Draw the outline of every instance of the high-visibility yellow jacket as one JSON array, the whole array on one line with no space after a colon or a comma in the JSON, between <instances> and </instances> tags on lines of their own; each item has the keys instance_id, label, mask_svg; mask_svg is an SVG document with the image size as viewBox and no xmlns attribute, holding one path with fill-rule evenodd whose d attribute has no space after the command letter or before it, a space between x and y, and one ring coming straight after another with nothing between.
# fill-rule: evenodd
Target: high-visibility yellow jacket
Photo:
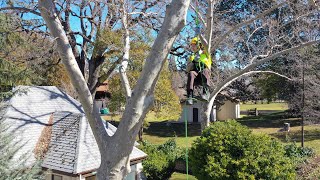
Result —
<instances>
[{"instance_id":1,"label":"high-visibility yellow jacket","mask_svg":"<svg viewBox=\"0 0 320 180\"><path fill-rule=\"evenodd\" d=\"M211 67L212 62L210 54L207 53L207 52L200 50L198 52L194 53L193 52L189 59L192 63L193 62L197 70L201 70L202 68L206 68L210 69ZM205 67L202 66L205 65Z\"/></svg>"}]
</instances>

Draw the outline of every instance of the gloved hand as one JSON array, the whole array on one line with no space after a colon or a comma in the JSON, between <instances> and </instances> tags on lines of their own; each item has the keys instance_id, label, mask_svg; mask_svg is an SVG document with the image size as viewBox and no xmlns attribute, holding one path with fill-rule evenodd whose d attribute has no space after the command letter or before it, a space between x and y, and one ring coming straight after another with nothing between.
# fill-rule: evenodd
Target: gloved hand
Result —
<instances>
[{"instance_id":1,"label":"gloved hand","mask_svg":"<svg viewBox=\"0 0 320 180\"><path fill-rule=\"evenodd\" d=\"M200 26L196 26L195 31L195 36L196 36L200 35L201 31L200 33Z\"/></svg>"}]
</instances>

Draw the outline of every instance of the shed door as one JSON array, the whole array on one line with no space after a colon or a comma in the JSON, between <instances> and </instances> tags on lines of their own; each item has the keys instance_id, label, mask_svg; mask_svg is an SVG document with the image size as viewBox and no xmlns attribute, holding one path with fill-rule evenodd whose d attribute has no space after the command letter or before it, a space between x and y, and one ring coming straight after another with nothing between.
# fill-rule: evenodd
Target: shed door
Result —
<instances>
[{"instance_id":1,"label":"shed door","mask_svg":"<svg viewBox=\"0 0 320 180\"><path fill-rule=\"evenodd\" d=\"M193 122L199 122L198 115L198 108L193 108Z\"/></svg>"}]
</instances>

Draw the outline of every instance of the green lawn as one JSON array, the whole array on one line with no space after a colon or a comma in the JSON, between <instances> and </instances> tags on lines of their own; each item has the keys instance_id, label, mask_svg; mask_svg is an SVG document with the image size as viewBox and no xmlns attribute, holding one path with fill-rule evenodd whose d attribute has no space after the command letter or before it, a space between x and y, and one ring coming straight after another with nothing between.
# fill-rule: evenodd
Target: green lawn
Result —
<instances>
[{"instance_id":1,"label":"green lawn","mask_svg":"<svg viewBox=\"0 0 320 180\"><path fill-rule=\"evenodd\" d=\"M300 125L301 119L297 118L291 118L287 116L283 111L278 113L273 113L268 115L264 115L255 117L256 116L247 116L237 120L238 122L249 127L255 133L262 133L270 135L277 138L284 143L296 142L299 146L301 143L301 127ZM320 156L320 125L308 125L304 127L305 133L305 146L315 149L316 154ZM279 130L284 127L284 123L290 123L290 132L287 133L283 132L279 132Z\"/></svg>"},{"instance_id":2,"label":"green lawn","mask_svg":"<svg viewBox=\"0 0 320 180\"><path fill-rule=\"evenodd\" d=\"M240 109L241 111L245 111L251 109L257 108L259 110L287 110L288 108L288 107L287 103L271 103L267 104L267 103L262 104L260 103L256 104L252 103L247 103L245 104L240 104Z\"/></svg>"},{"instance_id":3,"label":"green lawn","mask_svg":"<svg viewBox=\"0 0 320 180\"><path fill-rule=\"evenodd\" d=\"M185 124L183 123L177 123L157 122L150 122L148 129L145 129L144 132L143 139L155 144L161 144L170 139L171 138L175 138L178 146L181 147L185 148L188 143L188 147L191 147L192 142L198 137L200 136L200 128L201 130L200 124L188 124L188 136L189 137L185 138Z\"/></svg>"},{"instance_id":4,"label":"green lawn","mask_svg":"<svg viewBox=\"0 0 320 180\"><path fill-rule=\"evenodd\" d=\"M150 122L161 122L166 121L168 120L162 119L157 118L154 112L150 111L147 115L145 119L145 121ZM121 115L119 114L114 114L110 113L112 114L104 115L101 117L105 119L105 120L112 121L118 121L116 122L120 121L121 117Z\"/></svg>"},{"instance_id":5,"label":"green lawn","mask_svg":"<svg viewBox=\"0 0 320 180\"><path fill-rule=\"evenodd\" d=\"M186 180L188 178L190 180L196 180L198 179L191 175L186 176L188 175L186 174L184 174L175 172L175 174L174 172L169 180Z\"/></svg>"}]
</instances>

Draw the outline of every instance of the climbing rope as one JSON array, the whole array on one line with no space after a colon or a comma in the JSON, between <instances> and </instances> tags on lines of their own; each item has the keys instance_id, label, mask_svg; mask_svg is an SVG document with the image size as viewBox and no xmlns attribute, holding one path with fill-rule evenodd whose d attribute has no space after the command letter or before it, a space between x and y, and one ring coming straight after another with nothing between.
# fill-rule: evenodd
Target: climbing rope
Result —
<instances>
[{"instance_id":1,"label":"climbing rope","mask_svg":"<svg viewBox=\"0 0 320 180\"><path fill-rule=\"evenodd\" d=\"M197 44L197 45L201 50L200 43L200 38L201 30L199 17L198 15L199 11L199 7L198 0L195 0L196 7L195 8L195 14L196 12L195 17L196 15L195 22L196 25L195 30L195 34L198 39ZM204 78L202 73L200 73L201 81L203 89L202 91L204 92L201 92L207 94L208 92L208 90L206 86L204 86ZM205 69L205 65L199 61L198 63L199 71L200 72L201 72ZM202 55L200 54L199 54L200 56Z\"/></svg>"},{"instance_id":2,"label":"climbing rope","mask_svg":"<svg viewBox=\"0 0 320 180\"><path fill-rule=\"evenodd\" d=\"M185 130L186 148L185 154L186 162L186 174L187 178L186 179L188 180L189 176L188 156L188 122L188 107L186 102L185 107L184 116L185 126ZM198 15L199 11L199 9L198 0L195 0L196 7L195 10L196 20L195 18L196 27L195 31L197 38L198 36L197 47L201 48L200 47L200 43L199 45L200 37L200 24ZM204 64L202 68L199 60L199 64L200 72L204 69ZM202 73L201 72L202 85L204 88L203 83L204 85L203 80Z\"/></svg>"},{"instance_id":3,"label":"climbing rope","mask_svg":"<svg viewBox=\"0 0 320 180\"><path fill-rule=\"evenodd\" d=\"M185 125L185 131L186 147L186 152L185 156L186 160L186 168L187 180L188 180L188 127L187 123L188 124L187 114L188 110L186 105L185 108L186 108L184 112L184 115L185 119L184 117Z\"/></svg>"}]
</instances>

